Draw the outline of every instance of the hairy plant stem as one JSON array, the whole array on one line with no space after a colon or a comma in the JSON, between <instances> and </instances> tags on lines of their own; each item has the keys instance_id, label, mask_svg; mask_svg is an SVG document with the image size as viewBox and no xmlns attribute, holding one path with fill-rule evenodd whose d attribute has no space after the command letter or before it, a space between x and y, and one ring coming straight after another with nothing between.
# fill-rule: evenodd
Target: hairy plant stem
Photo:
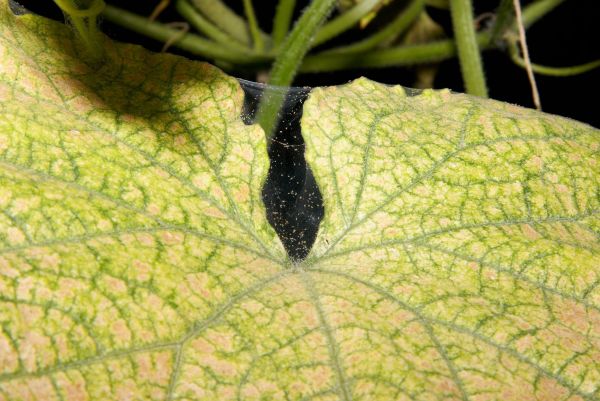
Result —
<instances>
[{"instance_id":1,"label":"hairy plant stem","mask_svg":"<svg viewBox=\"0 0 600 401\"><path fill-rule=\"evenodd\" d=\"M277 48L282 44L289 30L294 10L296 4L296 0L280 0L277 7L273 22L272 38L273 42L273 47Z\"/></svg>"},{"instance_id":2,"label":"hairy plant stem","mask_svg":"<svg viewBox=\"0 0 600 401\"><path fill-rule=\"evenodd\" d=\"M480 53L476 38L473 20L473 12L471 0L450 0L450 7L455 40L456 42L463 80L465 85L466 92L470 94L482 97L487 97L488 95Z\"/></svg>"},{"instance_id":3,"label":"hairy plant stem","mask_svg":"<svg viewBox=\"0 0 600 401\"><path fill-rule=\"evenodd\" d=\"M267 55L258 53L248 49L243 52L241 50L228 48L220 44L190 33L182 35L180 31L138 15L110 5L107 5L102 14L104 18L118 25L124 26L131 30L162 42L167 42L171 40L175 37L182 36L172 45L195 54L199 54L210 59L214 59L241 64L264 62L271 58Z\"/></svg>"},{"instance_id":4,"label":"hairy plant stem","mask_svg":"<svg viewBox=\"0 0 600 401\"><path fill-rule=\"evenodd\" d=\"M285 87L291 84L302 61L309 49L315 34L332 9L337 0L313 0L304 12L285 41L274 63L270 73L269 84L273 86ZM277 88L271 89L267 88L260 103L256 120L264 130L267 136L271 137L277 122L279 111L287 93Z\"/></svg>"},{"instance_id":5,"label":"hairy plant stem","mask_svg":"<svg viewBox=\"0 0 600 401\"><path fill-rule=\"evenodd\" d=\"M401 11L393 21L386 25L383 29L360 41L346 46L339 47L324 51L319 54L343 54L358 53L373 49L387 39L398 36L405 31L422 11L424 7L425 0L413 0L406 8Z\"/></svg>"}]
</instances>

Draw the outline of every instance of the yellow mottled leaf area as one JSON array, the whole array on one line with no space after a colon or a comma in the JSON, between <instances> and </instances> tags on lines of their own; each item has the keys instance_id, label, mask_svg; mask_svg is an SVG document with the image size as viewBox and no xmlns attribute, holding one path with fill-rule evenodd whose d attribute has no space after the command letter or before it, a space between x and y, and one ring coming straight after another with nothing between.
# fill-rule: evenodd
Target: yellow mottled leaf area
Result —
<instances>
[{"instance_id":1,"label":"yellow mottled leaf area","mask_svg":"<svg viewBox=\"0 0 600 401\"><path fill-rule=\"evenodd\" d=\"M237 82L211 66L106 41L106 62L100 67L86 66L68 28L32 15L13 16L4 0L0 0L0 400L479 400L594 400L600 397L600 132L586 125L492 101L430 90L409 98L402 89L359 80L343 87L315 89L306 103L302 123L309 161L323 195L326 213L314 249L304 263L292 267L266 219L260 193L269 163L263 131L240 122L243 94Z\"/></svg>"}]
</instances>

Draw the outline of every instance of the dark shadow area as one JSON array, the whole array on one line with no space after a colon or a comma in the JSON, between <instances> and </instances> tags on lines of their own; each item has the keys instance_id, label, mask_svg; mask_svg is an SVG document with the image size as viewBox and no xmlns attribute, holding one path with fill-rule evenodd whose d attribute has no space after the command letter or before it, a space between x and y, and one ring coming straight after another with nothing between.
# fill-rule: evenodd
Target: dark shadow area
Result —
<instances>
[{"instance_id":1,"label":"dark shadow area","mask_svg":"<svg viewBox=\"0 0 600 401\"><path fill-rule=\"evenodd\" d=\"M270 166L266 182L263 188L262 195L266 209L268 221L275 230L283 244L291 260L297 263L306 257L315 241L319 226L324 214L323 200L311 170L304 158L305 144L302 136L300 123L303 104L310 92L310 88L289 88L274 135L269 141L268 152L270 160ZM262 96L265 85L243 80L239 80L245 92L244 110L242 117L246 124L253 123L258 104Z\"/></svg>"}]
</instances>

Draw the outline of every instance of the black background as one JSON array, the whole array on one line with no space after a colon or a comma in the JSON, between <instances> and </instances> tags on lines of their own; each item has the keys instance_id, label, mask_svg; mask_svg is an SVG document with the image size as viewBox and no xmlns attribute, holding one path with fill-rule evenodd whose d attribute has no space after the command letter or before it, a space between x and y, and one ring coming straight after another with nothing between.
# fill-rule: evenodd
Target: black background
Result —
<instances>
[{"instance_id":1,"label":"black background","mask_svg":"<svg viewBox=\"0 0 600 401\"><path fill-rule=\"evenodd\" d=\"M566 66L579 64L600 58L600 13L598 9L598 0L567 0L528 30L527 35L532 62L552 66ZM600 68L580 75L569 77L549 77L536 75L544 111L569 117L600 127ZM532 108L531 92L526 72L512 63L504 50L485 51L483 57L490 97ZM382 69L340 71L331 73L306 74L296 77L295 85L319 86L341 84L361 76L365 76L381 82L411 86L414 81L414 73L408 68L386 68ZM458 61L454 59L443 62L435 82L436 89L446 87L456 91L464 91ZM122 41L139 43L157 52L163 45L103 21L102 29L114 38ZM277 0L253 0L261 26L264 31L269 32ZM19 2L31 10L61 20L62 15L51 0L20 0ZM123 2L107 0L107 2L148 16L158 1L137 1ZM442 25L448 35L452 35L449 14L445 11L427 8L434 20ZM474 0L476 15L495 10L499 0ZM365 33L355 30L335 39L331 44L344 43L360 37ZM164 21L182 20L171 7L160 17ZM234 70L233 75L252 80L256 78L255 72ZM225 0L231 7L243 15L241 0ZM298 0L296 11L297 16L309 1ZM524 6L532 1L521 0ZM181 53L191 58L199 58L189 54Z\"/></svg>"}]
</instances>

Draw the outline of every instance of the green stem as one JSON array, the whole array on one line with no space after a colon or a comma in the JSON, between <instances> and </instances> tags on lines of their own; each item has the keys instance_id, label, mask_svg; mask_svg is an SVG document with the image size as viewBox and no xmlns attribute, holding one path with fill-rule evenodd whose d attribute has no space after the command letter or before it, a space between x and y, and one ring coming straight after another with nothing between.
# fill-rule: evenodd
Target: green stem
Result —
<instances>
[{"instance_id":1,"label":"green stem","mask_svg":"<svg viewBox=\"0 0 600 401\"><path fill-rule=\"evenodd\" d=\"M69 16L69 20L70 20L78 35L90 52L91 50L92 42L88 32L88 28L85 21L82 17L73 16Z\"/></svg>"},{"instance_id":2,"label":"green stem","mask_svg":"<svg viewBox=\"0 0 600 401\"><path fill-rule=\"evenodd\" d=\"M455 40L456 41L461 70L465 87L467 93L482 97L488 96L484 73L474 27L474 20L471 0L450 0L450 7Z\"/></svg>"},{"instance_id":3,"label":"green stem","mask_svg":"<svg viewBox=\"0 0 600 401\"><path fill-rule=\"evenodd\" d=\"M300 68L300 73L307 73L328 72L349 69L374 68L381 68L397 66L410 66L425 63L437 62L453 58L457 53L456 43L450 39L421 44L384 49L378 49L363 53L353 54L329 54L321 53L307 57ZM478 34L476 38L482 51L492 47L489 33L483 32Z\"/></svg>"},{"instance_id":4,"label":"green stem","mask_svg":"<svg viewBox=\"0 0 600 401\"><path fill-rule=\"evenodd\" d=\"M600 67L600 59L594 61L574 66L560 67L552 67L535 64L530 64L532 70L536 73L542 75L561 77L577 75L587 72ZM514 63L523 68L526 68L525 60L520 56L516 43L512 43L510 46L510 56Z\"/></svg>"},{"instance_id":5,"label":"green stem","mask_svg":"<svg viewBox=\"0 0 600 401\"><path fill-rule=\"evenodd\" d=\"M264 48L264 43L262 39L260 30L255 14L254 8L251 0L243 0L245 14L248 21L250 32L253 42L254 49L261 52Z\"/></svg>"},{"instance_id":6,"label":"green stem","mask_svg":"<svg viewBox=\"0 0 600 401\"><path fill-rule=\"evenodd\" d=\"M239 16L220 0L192 0L192 4L205 16L209 19L218 27L223 31L229 34L235 40L247 46L250 46L252 41L249 34L250 28L245 20ZM267 40L267 35L261 32L259 34L263 37L263 41Z\"/></svg>"},{"instance_id":7,"label":"green stem","mask_svg":"<svg viewBox=\"0 0 600 401\"><path fill-rule=\"evenodd\" d=\"M103 56L103 51L100 34L97 25L96 17L100 14L105 7L104 0L93 0L87 9L80 9L74 0L54 0L57 5L66 13L89 55L94 62L101 60Z\"/></svg>"},{"instance_id":8,"label":"green stem","mask_svg":"<svg viewBox=\"0 0 600 401\"><path fill-rule=\"evenodd\" d=\"M328 51L306 57L299 68L299 72L306 73L336 71L346 69L369 68L378 68L396 66L408 66L423 63L443 61L455 57L457 53L456 45L453 40L443 40L423 44L382 49L373 49L362 53L332 54ZM177 42L173 46L203 57L215 60L220 65L227 65L232 66L265 63L273 58L273 54L258 53L242 46L237 46L227 35L227 40L231 42L228 47L207 40L197 35L191 34L186 34ZM165 42L177 35L181 35L180 31L171 28L157 22L150 23L147 19L112 6L107 6L103 14L106 19L149 37ZM543 14L550 11L564 0L540 0L527 7L523 10L523 16L524 24L529 26L536 22ZM489 32L482 32L475 35L481 51L496 46L490 40L491 36Z\"/></svg>"},{"instance_id":9,"label":"green stem","mask_svg":"<svg viewBox=\"0 0 600 401\"><path fill-rule=\"evenodd\" d=\"M176 5L176 9L190 24L200 32L204 33L208 37L218 43L234 51L248 52L248 48L235 41L227 34L223 32L195 10L193 6L191 6L187 0L177 0Z\"/></svg>"},{"instance_id":10,"label":"green stem","mask_svg":"<svg viewBox=\"0 0 600 401\"><path fill-rule=\"evenodd\" d=\"M323 52L320 54L343 54L358 53L373 49L388 38L397 37L407 29L412 24L414 20L422 11L424 6L425 0L413 0L409 5L409 6L402 10L395 19L379 31L360 41L350 45L334 48Z\"/></svg>"},{"instance_id":11,"label":"green stem","mask_svg":"<svg viewBox=\"0 0 600 401\"><path fill-rule=\"evenodd\" d=\"M280 0L278 4L273 22L272 38L273 42L273 46L276 48L283 43L288 32L290 27L292 18L296 3L296 0Z\"/></svg>"},{"instance_id":12,"label":"green stem","mask_svg":"<svg viewBox=\"0 0 600 401\"><path fill-rule=\"evenodd\" d=\"M513 0L501 0L501 2L497 8L495 15L496 15L495 22L492 28L491 33L492 41L496 41L500 39L503 33L513 24L515 19L514 16Z\"/></svg>"},{"instance_id":13,"label":"green stem","mask_svg":"<svg viewBox=\"0 0 600 401\"><path fill-rule=\"evenodd\" d=\"M360 20L362 18L374 9L382 0L363 0L355 6L322 26L316 35L313 42L312 47L317 46L333 38L346 31L357 24Z\"/></svg>"},{"instance_id":14,"label":"green stem","mask_svg":"<svg viewBox=\"0 0 600 401\"><path fill-rule=\"evenodd\" d=\"M234 51L220 44L205 39L197 35L189 33L181 36L181 32L157 22L153 22L146 18L119 8L109 5L108 4L102 14L107 20L131 30L165 43L175 37L182 36L172 45L179 48L210 59L214 59L231 62L239 64L249 64L266 61L271 58L267 55L256 53L248 49L244 52L238 51Z\"/></svg>"},{"instance_id":15,"label":"green stem","mask_svg":"<svg viewBox=\"0 0 600 401\"><path fill-rule=\"evenodd\" d=\"M286 87L291 84L299 66L309 49L313 37L334 6L337 0L313 0L306 9L285 41L280 52L275 61L270 74L269 84L273 86ZM277 123L278 114L287 92L275 89L266 89L262 98L257 115L257 121L264 130L267 136L271 136Z\"/></svg>"},{"instance_id":16,"label":"green stem","mask_svg":"<svg viewBox=\"0 0 600 401\"><path fill-rule=\"evenodd\" d=\"M566 0L538 0L525 8L522 14L524 27L528 28L540 19L549 12Z\"/></svg>"},{"instance_id":17,"label":"green stem","mask_svg":"<svg viewBox=\"0 0 600 401\"><path fill-rule=\"evenodd\" d=\"M409 66L422 63L437 62L453 58L457 53L456 43L452 40L442 40L423 44L384 49L378 49L356 54L332 54L328 51L306 57L300 68L301 73L329 72L347 69L370 68L380 68L398 66ZM526 7L523 11L523 17L524 25L530 26L539 20L544 14L549 12L564 0L541 0ZM476 35L476 40L481 51L494 47L496 43L491 41L491 32L481 32Z\"/></svg>"},{"instance_id":18,"label":"green stem","mask_svg":"<svg viewBox=\"0 0 600 401\"><path fill-rule=\"evenodd\" d=\"M105 6L104 2L96 0L92 2L89 8L83 9L78 8L76 4L71 0L54 0L55 3L60 7L62 11L66 12L70 17L78 17L82 18L91 17L95 17L100 14Z\"/></svg>"}]
</instances>

